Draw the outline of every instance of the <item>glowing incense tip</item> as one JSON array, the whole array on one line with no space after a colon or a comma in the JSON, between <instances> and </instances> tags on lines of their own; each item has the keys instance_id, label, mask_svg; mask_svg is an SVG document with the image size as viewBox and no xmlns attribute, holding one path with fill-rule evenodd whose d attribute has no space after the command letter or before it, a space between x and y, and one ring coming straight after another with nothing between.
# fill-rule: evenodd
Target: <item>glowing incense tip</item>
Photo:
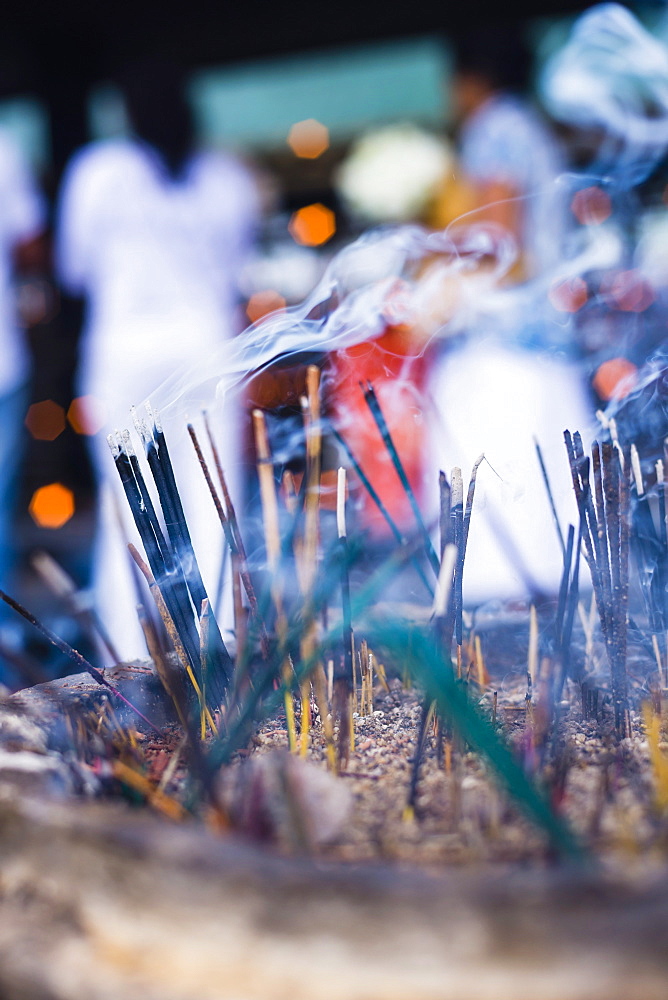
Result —
<instances>
[{"instance_id":1,"label":"glowing incense tip","mask_svg":"<svg viewBox=\"0 0 668 1000\"><path fill-rule=\"evenodd\" d=\"M433 608L432 608L434 616L438 618L444 618L446 614L453 582L454 570L457 554L457 546L451 543L449 543L444 550L434 596Z\"/></svg>"},{"instance_id":2,"label":"glowing incense tip","mask_svg":"<svg viewBox=\"0 0 668 1000\"><path fill-rule=\"evenodd\" d=\"M630 449L631 459L631 464L637 492L639 497L644 494L644 489L641 466L637 449L635 444L632 444Z\"/></svg>"},{"instance_id":3,"label":"glowing incense tip","mask_svg":"<svg viewBox=\"0 0 668 1000\"><path fill-rule=\"evenodd\" d=\"M337 525L338 537L343 538L347 537L345 511L346 487L346 469L339 466L337 478Z\"/></svg>"}]
</instances>

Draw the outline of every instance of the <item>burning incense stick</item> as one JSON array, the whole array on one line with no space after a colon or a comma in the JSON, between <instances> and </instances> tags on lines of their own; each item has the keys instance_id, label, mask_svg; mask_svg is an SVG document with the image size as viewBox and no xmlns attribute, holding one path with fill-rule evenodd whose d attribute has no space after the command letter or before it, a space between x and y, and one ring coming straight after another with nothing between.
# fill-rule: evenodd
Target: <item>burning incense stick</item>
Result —
<instances>
[{"instance_id":1,"label":"burning incense stick","mask_svg":"<svg viewBox=\"0 0 668 1000\"><path fill-rule=\"evenodd\" d=\"M335 427L331 427L332 432L344 449L357 476L388 525L396 541L403 546L407 545L408 541L398 528L376 491L361 467L347 442ZM418 574L429 594L433 597L433 588L428 581L423 569L417 557L413 557L412 561Z\"/></svg>"},{"instance_id":2,"label":"burning incense stick","mask_svg":"<svg viewBox=\"0 0 668 1000\"><path fill-rule=\"evenodd\" d=\"M259 479L268 570L270 575L270 588L276 612L276 625L280 642L284 646L287 633L287 622L283 608L282 596L278 575L281 551L278 507L272 460L263 410L254 409L252 415L257 458L257 470ZM291 691L293 676L293 669L286 649L281 671L285 687L284 702L290 749L294 751L297 746L294 710Z\"/></svg>"},{"instance_id":3,"label":"burning incense stick","mask_svg":"<svg viewBox=\"0 0 668 1000\"><path fill-rule=\"evenodd\" d=\"M92 665L83 655L54 633L24 607L0 589L0 598L37 629L48 641L65 655L83 671L88 673L97 683L106 688L129 708L155 732L161 735L161 730L155 725L115 687L106 679L102 671Z\"/></svg>"},{"instance_id":4,"label":"burning incense stick","mask_svg":"<svg viewBox=\"0 0 668 1000\"><path fill-rule=\"evenodd\" d=\"M596 497L596 507L591 495L588 472L589 463L585 458L579 433L572 436L565 431L565 440L571 466L572 477L581 517L581 532L585 546L584 554L591 572L601 625L609 659L616 727L621 737L629 732L626 664L628 585L629 514L629 489L625 471L621 464L621 453L605 442L600 450L595 442L592 452Z\"/></svg>"},{"instance_id":5,"label":"burning incense stick","mask_svg":"<svg viewBox=\"0 0 668 1000\"><path fill-rule=\"evenodd\" d=\"M208 599L196 558L179 493L165 437L158 414L147 407L153 422L150 432L143 421L136 421L138 430L144 441L147 459L153 476L165 519L166 528L171 542L176 562L180 563L185 581L195 609L201 608L203 601ZM217 622L212 619L212 644L211 648L212 666L211 680L221 694L231 677L233 669L233 663L222 638Z\"/></svg>"},{"instance_id":6,"label":"burning incense stick","mask_svg":"<svg viewBox=\"0 0 668 1000\"><path fill-rule=\"evenodd\" d=\"M175 561L158 523L146 502L131 459L132 452L128 436L110 436L108 440L120 478L154 578L160 581L160 589L171 618L179 632L191 667L196 675L199 671L199 643L189 595L180 567Z\"/></svg>"},{"instance_id":7,"label":"burning incense stick","mask_svg":"<svg viewBox=\"0 0 668 1000\"><path fill-rule=\"evenodd\" d=\"M538 656L539 652L538 643L539 638L538 633L538 625L537 614L535 604L532 603L530 609L530 615L529 638L527 660L527 671L535 687L537 679L538 667Z\"/></svg>"},{"instance_id":8,"label":"burning incense stick","mask_svg":"<svg viewBox=\"0 0 668 1000\"><path fill-rule=\"evenodd\" d=\"M441 565L446 546L450 540L450 505L451 501L450 492L450 486L444 471L439 470L439 533Z\"/></svg>"},{"instance_id":9,"label":"burning incense stick","mask_svg":"<svg viewBox=\"0 0 668 1000\"><path fill-rule=\"evenodd\" d=\"M254 587L246 564L238 548L237 539L230 520L223 509L222 504L211 476L194 428L189 422L187 428L201 468L232 555L234 571L238 573L248 597L252 613L256 619L260 630L260 642L265 659L268 654L268 639L265 625L260 615ZM235 620L241 620L241 610L235 600ZM236 594L237 600L241 596Z\"/></svg>"},{"instance_id":10,"label":"burning incense stick","mask_svg":"<svg viewBox=\"0 0 668 1000\"><path fill-rule=\"evenodd\" d=\"M463 507L463 482L460 468L454 467L451 474L451 514L452 534L458 554L455 569L453 596L453 616L455 643L460 648L463 641L463 623L462 619L463 601L463 582L462 577L464 548Z\"/></svg>"},{"instance_id":11,"label":"burning incense stick","mask_svg":"<svg viewBox=\"0 0 668 1000\"><path fill-rule=\"evenodd\" d=\"M200 713L210 720L214 731L213 719L205 703L203 691L199 683L181 639L180 634L172 617L162 594L148 566L141 557L135 546L130 543L128 549L133 559L145 578L159 614L172 645L193 687L200 706Z\"/></svg>"},{"instance_id":12,"label":"burning incense stick","mask_svg":"<svg viewBox=\"0 0 668 1000\"><path fill-rule=\"evenodd\" d=\"M432 608L434 618L445 623L452 588L455 567L457 556L457 546L450 542L444 550Z\"/></svg>"},{"instance_id":13,"label":"burning incense stick","mask_svg":"<svg viewBox=\"0 0 668 1000\"><path fill-rule=\"evenodd\" d=\"M338 758L340 769L347 764L350 747L351 728L350 723L350 709L354 678L354 637L351 614L346 518L345 513L346 489L346 470L342 467L338 469L337 484L337 529L341 558L342 639L343 647L343 672L335 680L337 713L339 721Z\"/></svg>"},{"instance_id":14,"label":"burning incense stick","mask_svg":"<svg viewBox=\"0 0 668 1000\"><path fill-rule=\"evenodd\" d=\"M309 365L306 373L307 398L302 400L306 442L306 450L304 540L301 556L300 584L304 598L312 591L317 569L317 556L319 525L319 500L321 457L321 437L319 391L320 373L317 366ZM303 757L307 753L310 727L310 693L311 683L309 679L301 687L301 719L300 752ZM302 637L301 646L302 659L308 659L316 647L315 624L313 621ZM321 713L324 727L327 713Z\"/></svg>"},{"instance_id":15,"label":"burning incense stick","mask_svg":"<svg viewBox=\"0 0 668 1000\"><path fill-rule=\"evenodd\" d=\"M550 482L539 441L534 437L534 445L547 495L562 554L565 558L566 549L563 535Z\"/></svg>"},{"instance_id":16,"label":"burning incense stick","mask_svg":"<svg viewBox=\"0 0 668 1000\"><path fill-rule=\"evenodd\" d=\"M219 454L211 428L208 413L204 410L203 417L212 454L223 496L227 521L228 521L235 541L235 550L238 554L244 574L244 584L251 608L257 607L256 591L252 582L252 578L247 563L247 557L242 535L240 530L234 505L229 490Z\"/></svg>"},{"instance_id":17,"label":"burning incense stick","mask_svg":"<svg viewBox=\"0 0 668 1000\"><path fill-rule=\"evenodd\" d=\"M439 563L415 496L393 441L381 407L372 384L367 382L366 388L363 387L364 397L375 421L396 472L403 487L416 520L417 525L424 541L425 550L434 573L438 576L439 568Z\"/></svg>"},{"instance_id":18,"label":"burning incense stick","mask_svg":"<svg viewBox=\"0 0 668 1000\"><path fill-rule=\"evenodd\" d=\"M350 603L350 591L348 565L348 557L347 534L345 510L346 492L346 468L340 467L338 471L337 484L337 531L341 553L341 580L343 623L343 642L346 676L352 684L354 649L354 642Z\"/></svg>"}]
</instances>

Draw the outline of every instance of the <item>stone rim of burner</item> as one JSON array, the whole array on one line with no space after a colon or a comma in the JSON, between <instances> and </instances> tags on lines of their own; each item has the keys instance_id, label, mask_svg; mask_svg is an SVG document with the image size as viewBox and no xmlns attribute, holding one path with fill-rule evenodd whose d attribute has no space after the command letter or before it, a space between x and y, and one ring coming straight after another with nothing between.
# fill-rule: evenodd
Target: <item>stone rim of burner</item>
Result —
<instances>
[{"instance_id":1,"label":"stone rim of burner","mask_svg":"<svg viewBox=\"0 0 668 1000\"><path fill-rule=\"evenodd\" d=\"M222 839L196 824L174 824L146 811L138 812L115 802L29 794L0 775L0 849L3 888L0 903L0 994L28 999L77 1000L83 995L105 1000L226 1000L290 995L293 1000L341 1000L350 996L389 1000L409 995L415 1000L463 996L483 1000L493 993L495 1000L531 996L533 1000L625 1000L634 992L647 1000L663 1000L668 963L663 928L668 912L668 867L639 879L627 872L614 878L595 868L463 870L436 873L412 866L371 863L350 864L283 856L232 837ZM73 698L99 697L99 687L84 674L50 683ZM114 669L115 683L145 684L154 675L148 664L127 664ZM44 703L45 692L32 689L6 699L18 714L31 714L25 702Z\"/></svg>"}]
</instances>

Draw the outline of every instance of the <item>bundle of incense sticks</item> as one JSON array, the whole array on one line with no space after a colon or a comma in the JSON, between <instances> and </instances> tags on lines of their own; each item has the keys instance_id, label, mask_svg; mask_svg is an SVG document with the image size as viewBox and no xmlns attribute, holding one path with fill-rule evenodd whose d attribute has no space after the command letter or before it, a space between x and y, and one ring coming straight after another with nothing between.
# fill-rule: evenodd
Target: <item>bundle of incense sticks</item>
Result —
<instances>
[{"instance_id":1,"label":"bundle of incense sticks","mask_svg":"<svg viewBox=\"0 0 668 1000\"><path fill-rule=\"evenodd\" d=\"M580 435L566 431L564 435L581 522L580 532L584 543L584 555L589 567L598 607L600 622L609 660L616 729L622 737L630 733L626 662L628 617L630 498L628 473L622 463L623 457L611 443L593 444L591 461L594 477L594 493L591 488L589 459L585 456Z\"/></svg>"},{"instance_id":2,"label":"bundle of incense sticks","mask_svg":"<svg viewBox=\"0 0 668 1000\"><path fill-rule=\"evenodd\" d=\"M212 704L220 704L232 672L232 662L213 614L209 620L209 638L205 671L208 676L203 677L199 629L199 622L203 607L209 607L208 598L196 560L163 430L158 419L149 411L150 425L146 420L135 419L136 426L145 445L146 455L166 531L162 527L137 456L132 447L129 432L109 436L108 440L133 518L141 539L152 575L178 636L188 666L203 688L204 682Z\"/></svg>"}]
</instances>

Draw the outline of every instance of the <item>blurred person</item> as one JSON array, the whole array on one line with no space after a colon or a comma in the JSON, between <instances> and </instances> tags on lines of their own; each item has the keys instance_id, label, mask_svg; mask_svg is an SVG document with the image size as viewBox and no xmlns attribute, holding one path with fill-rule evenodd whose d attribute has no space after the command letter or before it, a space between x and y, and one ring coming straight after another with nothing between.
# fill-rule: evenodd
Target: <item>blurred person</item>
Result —
<instances>
[{"instance_id":1,"label":"blurred person","mask_svg":"<svg viewBox=\"0 0 668 1000\"><path fill-rule=\"evenodd\" d=\"M572 324L553 319L546 293L552 275L556 279L563 254L568 202L557 180L565 167L559 143L525 95L530 81L530 55L516 27L500 25L480 29L459 39L452 95L457 122L459 163L475 207L452 228L452 234L476 227L511 236L517 249L498 270L496 281L463 328L464 335L449 342L431 369L429 385L437 409L430 450L445 470L460 466L466 476L482 452L488 461L481 467L464 577L464 599L470 606L492 600L552 597L558 590L562 568L562 551L550 523L550 513L535 446L540 445L563 529L578 520L563 442L563 429L579 430L587 440L594 413L578 360ZM435 213L432 224L451 222ZM445 199L439 209L445 214L450 207Z\"/></svg>"},{"instance_id":2,"label":"blurred person","mask_svg":"<svg viewBox=\"0 0 668 1000\"><path fill-rule=\"evenodd\" d=\"M558 262L565 217L565 204L555 181L566 165L559 144L538 110L525 96L531 77L531 57L518 28L505 24L483 27L460 37L456 46L456 59L451 96L457 132L459 183L453 206L452 177L447 178L429 220L435 228L443 228L464 212L473 212L473 221L501 226L515 237L521 254L511 276L515 279L534 276Z\"/></svg>"},{"instance_id":3,"label":"blurred person","mask_svg":"<svg viewBox=\"0 0 668 1000\"><path fill-rule=\"evenodd\" d=\"M147 655L135 610L136 601L124 543L137 539L105 438L108 432L131 426L130 407L141 404L163 381L214 351L241 328L237 281L253 241L258 215L258 197L249 171L225 152L196 150L192 114L185 97L182 74L174 65L149 59L127 72L121 81L132 137L93 143L76 153L64 176L58 212L57 269L65 291L86 301L78 388L103 414L104 428L94 441L95 466L102 491L94 574L95 601L104 623L125 658ZM222 550L214 510L186 432L185 414L176 434L169 437L170 450L204 581L213 600ZM225 429L230 448L235 436L233 426ZM124 532L118 530L118 511L123 512Z\"/></svg>"},{"instance_id":4,"label":"blurred person","mask_svg":"<svg viewBox=\"0 0 668 1000\"><path fill-rule=\"evenodd\" d=\"M45 204L30 170L9 134L0 129L0 467L2 474L0 481L0 588L11 591L11 574L17 557L10 528L16 499L20 456L20 433L28 402L29 363L27 346L16 309L13 281L20 273L29 273L41 267L45 254L44 230L46 221ZM0 614L0 622L8 618L4 604ZM8 678L0 667L0 680Z\"/></svg>"}]
</instances>

